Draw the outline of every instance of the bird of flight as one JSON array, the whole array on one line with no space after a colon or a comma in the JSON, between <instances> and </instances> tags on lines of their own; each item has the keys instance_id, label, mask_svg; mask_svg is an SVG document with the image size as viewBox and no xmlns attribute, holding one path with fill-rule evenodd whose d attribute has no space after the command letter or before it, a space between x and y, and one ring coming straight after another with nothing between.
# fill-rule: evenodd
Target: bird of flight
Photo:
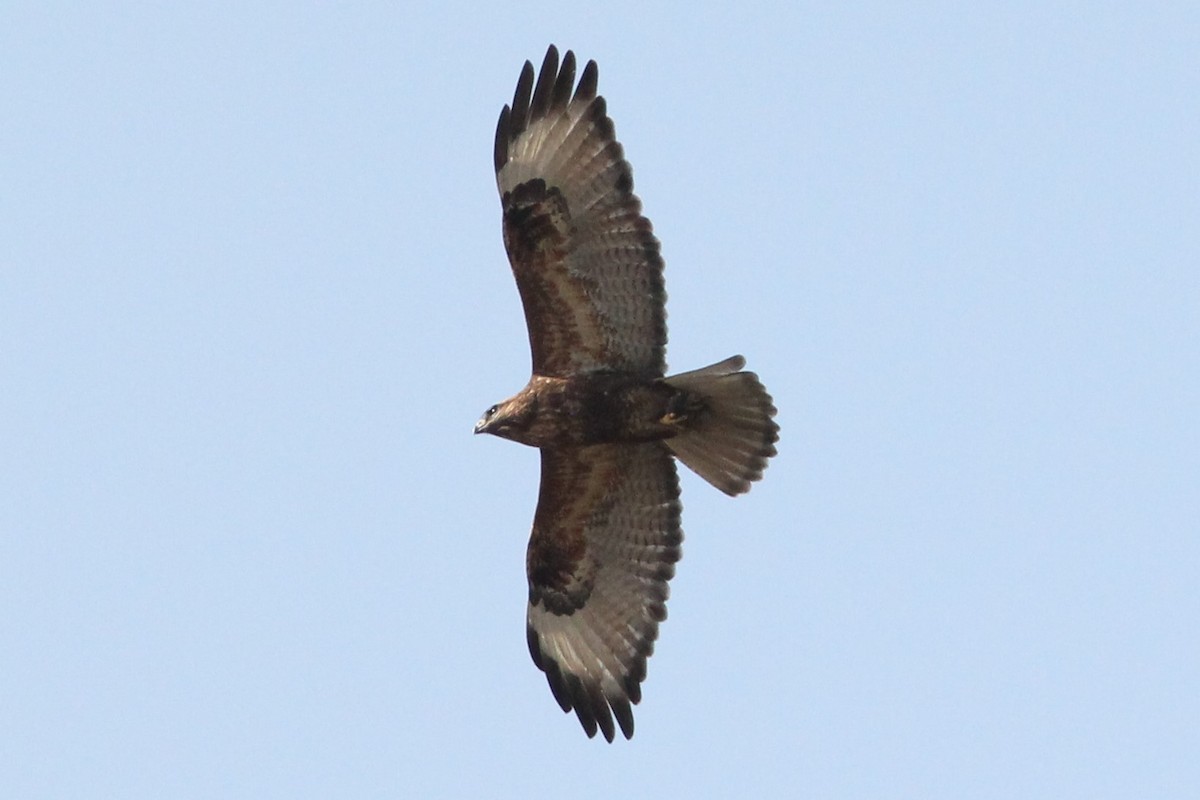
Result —
<instances>
[{"instance_id":1,"label":"bird of flight","mask_svg":"<svg viewBox=\"0 0 1200 800\"><path fill-rule=\"evenodd\" d=\"M573 710L590 738L599 730L610 743L615 735L614 719L627 739L634 733L631 705L638 703L659 623L665 619L669 583L681 554L680 502L675 457L728 496L746 492L762 475L779 437L772 398L739 356L674 376L665 376L665 295L660 245L632 190L632 173L597 89L597 65L589 60L576 86L576 60L571 50L561 58L552 44L537 76L526 61L511 106L503 107L496 131L494 161L503 214L503 238L525 312L532 355L532 376L523 391L487 409L474 432L489 433L541 449L541 483L527 554L527 636L530 652L564 713Z\"/></svg>"}]
</instances>

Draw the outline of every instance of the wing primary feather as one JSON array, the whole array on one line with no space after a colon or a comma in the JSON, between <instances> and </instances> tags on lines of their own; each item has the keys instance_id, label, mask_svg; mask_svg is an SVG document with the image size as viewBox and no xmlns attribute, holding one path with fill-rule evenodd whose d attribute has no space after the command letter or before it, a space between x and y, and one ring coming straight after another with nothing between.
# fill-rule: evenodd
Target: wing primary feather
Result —
<instances>
[{"instance_id":1,"label":"wing primary feather","mask_svg":"<svg viewBox=\"0 0 1200 800\"><path fill-rule=\"evenodd\" d=\"M595 60L589 60L584 69L574 96L574 100L590 100L596 96L598 85L598 68Z\"/></svg>"},{"instance_id":2,"label":"wing primary feather","mask_svg":"<svg viewBox=\"0 0 1200 800\"><path fill-rule=\"evenodd\" d=\"M576 674L567 673L565 677L572 704L579 720L589 738L593 738L597 732L598 726L596 718L592 710L587 690L582 681Z\"/></svg>"},{"instance_id":3,"label":"wing primary feather","mask_svg":"<svg viewBox=\"0 0 1200 800\"><path fill-rule=\"evenodd\" d=\"M530 108L530 120L538 120L545 116L547 111L550 107L558 73L559 59L558 51L554 45L550 45L543 61L533 93Z\"/></svg>"},{"instance_id":4,"label":"wing primary feather","mask_svg":"<svg viewBox=\"0 0 1200 800\"><path fill-rule=\"evenodd\" d=\"M546 669L542 655L538 633L531 624L527 624L527 643L531 657L535 665L544 672Z\"/></svg>"},{"instance_id":5,"label":"wing primary feather","mask_svg":"<svg viewBox=\"0 0 1200 800\"><path fill-rule=\"evenodd\" d=\"M495 170L498 174L508 160L510 133L509 128L510 124L511 108L506 104L502 109L497 125L494 148L494 164Z\"/></svg>"},{"instance_id":6,"label":"wing primary feather","mask_svg":"<svg viewBox=\"0 0 1200 800\"><path fill-rule=\"evenodd\" d=\"M529 121L529 106L534 78L534 69L530 61L526 61L519 78L512 105L509 138L510 142L527 128Z\"/></svg>"},{"instance_id":7,"label":"wing primary feather","mask_svg":"<svg viewBox=\"0 0 1200 800\"><path fill-rule=\"evenodd\" d=\"M645 657L641 657L631 670L629 675L624 682L624 688L631 704L638 704L642 698L640 684L646 677Z\"/></svg>"},{"instance_id":8,"label":"wing primary feather","mask_svg":"<svg viewBox=\"0 0 1200 800\"><path fill-rule=\"evenodd\" d=\"M630 702L623 697L610 697L609 701L612 707L612 711L620 727L622 733L626 739L631 739L634 732L634 719Z\"/></svg>"},{"instance_id":9,"label":"wing primary feather","mask_svg":"<svg viewBox=\"0 0 1200 800\"><path fill-rule=\"evenodd\" d=\"M567 675L565 676L555 660L547 658L545 672L552 694L564 713L568 712L572 709L571 693L568 687Z\"/></svg>"},{"instance_id":10,"label":"wing primary feather","mask_svg":"<svg viewBox=\"0 0 1200 800\"><path fill-rule=\"evenodd\" d=\"M587 690L591 712L607 742L611 743L614 739L615 729L609 704L598 684L592 684Z\"/></svg>"},{"instance_id":11,"label":"wing primary feather","mask_svg":"<svg viewBox=\"0 0 1200 800\"><path fill-rule=\"evenodd\" d=\"M552 96L551 105L552 109L561 109L566 107L570 100L575 77L576 64L574 52L569 49L564 55Z\"/></svg>"}]
</instances>

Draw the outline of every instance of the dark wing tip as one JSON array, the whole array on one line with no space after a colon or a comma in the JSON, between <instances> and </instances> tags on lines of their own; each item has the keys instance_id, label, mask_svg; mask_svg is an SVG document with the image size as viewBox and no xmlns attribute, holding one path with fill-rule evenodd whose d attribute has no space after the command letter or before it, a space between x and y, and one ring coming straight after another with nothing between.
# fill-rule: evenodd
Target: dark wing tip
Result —
<instances>
[{"instance_id":1,"label":"dark wing tip","mask_svg":"<svg viewBox=\"0 0 1200 800\"><path fill-rule=\"evenodd\" d=\"M566 679L567 689L576 715L589 738L593 738L599 728L597 715L587 689L580 678L574 674L567 674ZM607 737L610 742L612 737Z\"/></svg>"},{"instance_id":2,"label":"dark wing tip","mask_svg":"<svg viewBox=\"0 0 1200 800\"><path fill-rule=\"evenodd\" d=\"M527 643L530 655L535 665L539 670L546 671L546 667L542 657L538 634L532 625L527 623L526 627L527 639Z\"/></svg>"},{"instance_id":3,"label":"dark wing tip","mask_svg":"<svg viewBox=\"0 0 1200 800\"><path fill-rule=\"evenodd\" d=\"M627 740L632 738L634 731L634 720L630 701L623 698L614 698L609 700L613 713L620 727L622 733Z\"/></svg>"},{"instance_id":4,"label":"dark wing tip","mask_svg":"<svg viewBox=\"0 0 1200 800\"><path fill-rule=\"evenodd\" d=\"M538 74L536 85L533 91L530 107L530 119L535 120L543 117L550 106L557 81L559 66L559 57L558 52L554 45L550 45L548 49Z\"/></svg>"},{"instance_id":5,"label":"dark wing tip","mask_svg":"<svg viewBox=\"0 0 1200 800\"><path fill-rule=\"evenodd\" d=\"M630 703L635 704L639 704L642 698L641 683L646 677L646 660L643 655L635 664L631 674L627 676L624 682L625 691Z\"/></svg>"},{"instance_id":6,"label":"dark wing tip","mask_svg":"<svg viewBox=\"0 0 1200 800\"><path fill-rule=\"evenodd\" d=\"M494 148L494 168L498 173L508 161L508 148L532 122L547 115L549 111L565 107L570 100L575 79L576 61L574 53L568 49L560 64L558 50L552 43L548 48L539 71L535 72L532 63L527 60L523 66L514 94L512 104L502 110L497 126ZM593 84L595 80L594 63L590 63Z\"/></svg>"},{"instance_id":7,"label":"dark wing tip","mask_svg":"<svg viewBox=\"0 0 1200 800\"><path fill-rule=\"evenodd\" d=\"M614 739L615 729L609 703L598 685L594 684L583 685L581 680L580 683L584 690L583 700L588 709L588 716L595 721L607 742L611 743ZM577 704L576 709L578 714L581 706Z\"/></svg>"},{"instance_id":8,"label":"dark wing tip","mask_svg":"<svg viewBox=\"0 0 1200 800\"><path fill-rule=\"evenodd\" d=\"M564 55L553 90L553 94L550 105L552 109L559 110L566 107L570 100L575 78L576 64L574 52L569 50Z\"/></svg>"},{"instance_id":9,"label":"dark wing tip","mask_svg":"<svg viewBox=\"0 0 1200 800\"><path fill-rule=\"evenodd\" d=\"M568 684L568 677L574 676L565 676L554 659L547 659L543 669L546 675L552 694L564 713L569 712L572 708L572 699Z\"/></svg>"},{"instance_id":10,"label":"dark wing tip","mask_svg":"<svg viewBox=\"0 0 1200 800\"><path fill-rule=\"evenodd\" d=\"M508 160L508 149L510 137L509 129L511 113L510 107L506 104L501 111L496 130L494 148L494 169L498 174Z\"/></svg>"},{"instance_id":11,"label":"dark wing tip","mask_svg":"<svg viewBox=\"0 0 1200 800\"><path fill-rule=\"evenodd\" d=\"M575 93L575 99L580 100L590 100L596 97L598 86L598 66L594 60L589 60L584 69Z\"/></svg>"},{"instance_id":12,"label":"dark wing tip","mask_svg":"<svg viewBox=\"0 0 1200 800\"><path fill-rule=\"evenodd\" d=\"M626 739L632 738L634 727L632 706L641 700L640 682L645 676L645 657L638 658L633 676L626 676L625 683L626 696L607 697L598 685L585 683L578 675L563 671L555 659L544 654L541 650L536 630L527 624L527 642L531 657L537 667L544 672L552 694L564 713L574 710L583 729L589 738L594 738L598 730L609 743L612 743L618 726Z\"/></svg>"},{"instance_id":13,"label":"dark wing tip","mask_svg":"<svg viewBox=\"0 0 1200 800\"><path fill-rule=\"evenodd\" d=\"M535 74L532 63L527 60L522 69L515 92L511 108L510 121L509 140L514 139L528 127L531 101Z\"/></svg>"}]
</instances>

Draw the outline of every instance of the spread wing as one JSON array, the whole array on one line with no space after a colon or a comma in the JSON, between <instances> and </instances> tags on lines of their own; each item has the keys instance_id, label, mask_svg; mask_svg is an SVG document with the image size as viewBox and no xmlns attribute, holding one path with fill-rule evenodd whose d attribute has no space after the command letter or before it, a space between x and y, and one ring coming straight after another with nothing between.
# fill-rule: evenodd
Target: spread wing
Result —
<instances>
[{"instance_id":1,"label":"spread wing","mask_svg":"<svg viewBox=\"0 0 1200 800\"><path fill-rule=\"evenodd\" d=\"M558 376L608 369L663 376L666 338L664 287L659 243L632 190L632 174L606 112L605 100L597 95L597 66L590 60L575 88L575 56L568 50L560 67L557 49L549 47L535 86L533 65L526 61L511 105L502 110L496 131L495 166L502 203L504 240L525 311L535 374Z\"/></svg>"},{"instance_id":2,"label":"spread wing","mask_svg":"<svg viewBox=\"0 0 1200 800\"><path fill-rule=\"evenodd\" d=\"M633 735L632 705L640 700L640 686L660 623L666 616L667 583L681 554L679 485L673 458L660 443L604 445L570 449L543 448L541 488L527 556L529 587L527 634L532 659L545 673L554 696L564 711L574 709L589 738L600 728L608 742L614 739L613 716L627 739Z\"/></svg>"}]
</instances>

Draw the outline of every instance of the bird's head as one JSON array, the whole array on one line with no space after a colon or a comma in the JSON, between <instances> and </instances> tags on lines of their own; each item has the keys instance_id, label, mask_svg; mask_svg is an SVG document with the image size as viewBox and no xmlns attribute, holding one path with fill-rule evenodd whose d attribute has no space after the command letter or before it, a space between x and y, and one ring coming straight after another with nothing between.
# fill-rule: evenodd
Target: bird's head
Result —
<instances>
[{"instance_id":1,"label":"bird's head","mask_svg":"<svg viewBox=\"0 0 1200 800\"><path fill-rule=\"evenodd\" d=\"M520 442L531 425L536 410L535 406L536 400L526 397L523 393L514 397L489 407L474 427L474 434L487 433Z\"/></svg>"}]
</instances>

